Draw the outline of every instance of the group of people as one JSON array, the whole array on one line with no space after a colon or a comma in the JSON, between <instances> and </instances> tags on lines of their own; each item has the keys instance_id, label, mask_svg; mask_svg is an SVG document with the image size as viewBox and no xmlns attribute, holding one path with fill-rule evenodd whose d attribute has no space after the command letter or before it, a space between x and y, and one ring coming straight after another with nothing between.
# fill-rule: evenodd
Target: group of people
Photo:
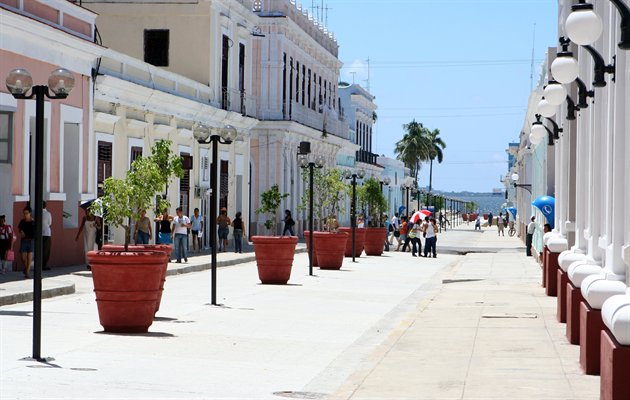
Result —
<instances>
[{"instance_id":1,"label":"group of people","mask_svg":"<svg viewBox=\"0 0 630 400\"><path fill-rule=\"evenodd\" d=\"M504 215L501 211L496 219L492 213L488 213L488 226L491 227L495 224L495 218L496 222L498 236L505 236L505 228L513 226L514 222L510 220L508 211ZM480 213L478 214L475 223L475 230L481 230L482 221Z\"/></svg>"},{"instance_id":2,"label":"group of people","mask_svg":"<svg viewBox=\"0 0 630 400\"><path fill-rule=\"evenodd\" d=\"M386 224L389 232L386 242L386 247L393 246L394 238L397 242L395 251L400 251L404 252L411 251L413 257L420 256L437 258L437 237L439 230L436 219L432 217L427 216L423 219L418 219L414 221L409 220L406 216L399 216L397 212L391 220L386 220Z\"/></svg>"},{"instance_id":3,"label":"group of people","mask_svg":"<svg viewBox=\"0 0 630 400\"><path fill-rule=\"evenodd\" d=\"M187 263L188 231L192 234L192 253L200 253L202 249L202 241L204 225L203 218L200 214L198 208L194 208L194 214L190 218L183 214L183 208L179 206L176 210L176 216L171 216L166 208L155 220L158 224L158 242L162 244L174 244L176 263L181 263L182 259ZM242 253L242 241L245 234L244 224L241 212L237 212L233 221L228 217L226 208L222 207L217 218L217 233L218 237L217 246L218 251L227 251L229 242L229 227L233 227L234 253ZM151 223L143 211L140 219L136 224L135 235L136 243L148 243L152 236Z\"/></svg>"}]
</instances>

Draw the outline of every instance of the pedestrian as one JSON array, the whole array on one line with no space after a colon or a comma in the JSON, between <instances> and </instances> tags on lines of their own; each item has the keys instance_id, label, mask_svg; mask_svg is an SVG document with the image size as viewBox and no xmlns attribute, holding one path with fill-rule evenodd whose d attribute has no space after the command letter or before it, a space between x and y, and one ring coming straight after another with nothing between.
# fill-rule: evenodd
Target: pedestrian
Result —
<instances>
[{"instance_id":1,"label":"pedestrian","mask_svg":"<svg viewBox=\"0 0 630 400\"><path fill-rule=\"evenodd\" d=\"M430 218L428 222L424 227L423 232L423 236L425 237L424 256L425 258L432 252L433 258L437 258L436 246L437 238L438 227L434 218Z\"/></svg>"},{"instance_id":2,"label":"pedestrian","mask_svg":"<svg viewBox=\"0 0 630 400\"><path fill-rule=\"evenodd\" d=\"M18 232L20 236L20 252L23 265L23 273L25 279L30 279L29 271L33 261L35 226L35 221L33 220L31 207L27 205L23 210L23 216L18 225Z\"/></svg>"},{"instance_id":3,"label":"pedestrian","mask_svg":"<svg viewBox=\"0 0 630 400\"><path fill-rule=\"evenodd\" d=\"M97 234L99 222L98 218L92 214L91 210L88 208L83 218L78 231L75 237L75 241L78 241L79 236L83 231L84 237L84 257L86 266L89 271L91 269L87 255L89 251L94 250Z\"/></svg>"},{"instance_id":4,"label":"pedestrian","mask_svg":"<svg viewBox=\"0 0 630 400\"><path fill-rule=\"evenodd\" d=\"M234 240L235 248L235 253L242 253L242 239L245 233L244 228L244 224L242 218L242 212L237 212L233 221L232 222Z\"/></svg>"},{"instance_id":5,"label":"pedestrian","mask_svg":"<svg viewBox=\"0 0 630 400\"><path fill-rule=\"evenodd\" d=\"M136 222L135 226L134 239L136 244L149 244L152 237L152 224L150 219L146 215L146 210L141 210L140 214L140 218Z\"/></svg>"},{"instance_id":6,"label":"pedestrian","mask_svg":"<svg viewBox=\"0 0 630 400\"><path fill-rule=\"evenodd\" d=\"M493 222L493 214L490 212L488 215L488 226L491 227Z\"/></svg>"},{"instance_id":7,"label":"pedestrian","mask_svg":"<svg viewBox=\"0 0 630 400\"><path fill-rule=\"evenodd\" d=\"M228 243L229 226L231 225L231 221L227 214L227 210L224 206L220 209L220 213L217 218L218 232L219 244L218 251L227 251Z\"/></svg>"},{"instance_id":8,"label":"pedestrian","mask_svg":"<svg viewBox=\"0 0 630 400\"><path fill-rule=\"evenodd\" d=\"M203 220L202 216L200 214L199 208L195 208L193 216L190 217L191 222L192 246L193 247L192 251L193 253L198 252L200 253L202 248Z\"/></svg>"},{"instance_id":9,"label":"pedestrian","mask_svg":"<svg viewBox=\"0 0 630 400\"><path fill-rule=\"evenodd\" d=\"M408 225L406 216L402 216L401 219L401 224L400 228L399 233L398 243L396 251L400 251L400 247L406 242L407 238L407 227ZM403 252L405 251L405 247L403 245Z\"/></svg>"},{"instance_id":10,"label":"pedestrian","mask_svg":"<svg viewBox=\"0 0 630 400\"><path fill-rule=\"evenodd\" d=\"M385 251L389 251L390 241L390 236L393 232L393 228L390 221L389 217L385 214L383 217L384 221L384 225L386 229L387 233L385 239L384 247Z\"/></svg>"},{"instance_id":11,"label":"pedestrian","mask_svg":"<svg viewBox=\"0 0 630 400\"><path fill-rule=\"evenodd\" d=\"M6 219L6 215L0 215L0 272L3 274L12 270L12 264L15 256L12 249L15 238L15 234L11 225L5 223Z\"/></svg>"},{"instance_id":12,"label":"pedestrian","mask_svg":"<svg viewBox=\"0 0 630 400\"><path fill-rule=\"evenodd\" d=\"M365 226L365 220L363 216L363 214L360 214L358 218L357 225L358 228L364 228Z\"/></svg>"},{"instance_id":13,"label":"pedestrian","mask_svg":"<svg viewBox=\"0 0 630 400\"><path fill-rule=\"evenodd\" d=\"M526 255L528 256L532 256L532 248L531 250L533 240L533 236L537 228L537 226L535 222L535 216L531 216L530 222L527 227L526 242Z\"/></svg>"},{"instance_id":14,"label":"pedestrian","mask_svg":"<svg viewBox=\"0 0 630 400\"><path fill-rule=\"evenodd\" d=\"M406 233L402 251L406 253L408 249L411 250L411 245L410 247L411 242L411 238L410 234L413 227L413 223L410 219L406 218L407 225L406 226Z\"/></svg>"},{"instance_id":15,"label":"pedestrian","mask_svg":"<svg viewBox=\"0 0 630 400\"><path fill-rule=\"evenodd\" d=\"M186 251L188 235L188 231L191 227L191 221L187 216L183 215L183 211L182 207L176 207L176 217L173 218L171 230L172 232L176 255L177 263L181 263L182 258L186 262L188 261Z\"/></svg>"},{"instance_id":16,"label":"pedestrian","mask_svg":"<svg viewBox=\"0 0 630 400\"><path fill-rule=\"evenodd\" d=\"M500 213L498 218L497 219L498 236L505 236L504 233L505 220L504 219L502 213Z\"/></svg>"},{"instance_id":17,"label":"pedestrian","mask_svg":"<svg viewBox=\"0 0 630 400\"><path fill-rule=\"evenodd\" d=\"M330 217L326 219L325 225L325 229L329 232L334 233L338 233L339 227L339 223L336 217L336 215L331 215Z\"/></svg>"},{"instance_id":18,"label":"pedestrian","mask_svg":"<svg viewBox=\"0 0 630 400\"><path fill-rule=\"evenodd\" d=\"M393 241L395 237L397 242L400 235L400 225L399 214L395 213L393 218L391 220L391 225L393 228L393 233L390 237L390 245L393 245Z\"/></svg>"},{"instance_id":19,"label":"pedestrian","mask_svg":"<svg viewBox=\"0 0 630 400\"><path fill-rule=\"evenodd\" d=\"M51 250L51 235L52 217L51 213L47 209L47 202L43 200L42 217L42 237L43 253L42 270L48 270L52 269L48 266Z\"/></svg>"},{"instance_id":20,"label":"pedestrian","mask_svg":"<svg viewBox=\"0 0 630 400\"><path fill-rule=\"evenodd\" d=\"M420 239L422 232L422 225L420 220L413 224L412 228L408 231L408 235L411 237L412 249L412 256L415 257L420 255L422 251L422 243Z\"/></svg>"},{"instance_id":21,"label":"pedestrian","mask_svg":"<svg viewBox=\"0 0 630 400\"><path fill-rule=\"evenodd\" d=\"M159 223L158 240L160 244L164 244L168 245L173 243L172 239L171 222L173 221L173 217L169 214L168 209L165 208L160 216L156 217L155 221Z\"/></svg>"},{"instance_id":22,"label":"pedestrian","mask_svg":"<svg viewBox=\"0 0 630 400\"><path fill-rule=\"evenodd\" d=\"M284 228L283 231L282 236L285 236L288 232L290 236L295 236L294 229L295 222L292 217L291 211L287 209L286 211L285 209L285 215L283 220L284 224Z\"/></svg>"},{"instance_id":23,"label":"pedestrian","mask_svg":"<svg viewBox=\"0 0 630 400\"><path fill-rule=\"evenodd\" d=\"M476 220L475 221L475 230L480 230L481 232L481 217L478 213Z\"/></svg>"}]
</instances>

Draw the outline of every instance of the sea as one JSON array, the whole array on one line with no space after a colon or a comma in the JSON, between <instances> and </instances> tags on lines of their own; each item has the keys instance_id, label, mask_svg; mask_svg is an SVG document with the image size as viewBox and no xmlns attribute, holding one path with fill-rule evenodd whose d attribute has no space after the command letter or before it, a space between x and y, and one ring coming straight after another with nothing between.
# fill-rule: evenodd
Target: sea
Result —
<instances>
[{"instance_id":1,"label":"sea","mask_svg":"<svg viewBox=\"0 0 630 400\"><path fill-rule=\"evenodd\" d=\"M506 201L504 192L497 193L489 192L483 192L479 193L475 192L434 192L449 198L453 198L476 203L478 208L482 214L492 212L495 216L502 212L501 207Z\"/></svg>"}]
</instances>

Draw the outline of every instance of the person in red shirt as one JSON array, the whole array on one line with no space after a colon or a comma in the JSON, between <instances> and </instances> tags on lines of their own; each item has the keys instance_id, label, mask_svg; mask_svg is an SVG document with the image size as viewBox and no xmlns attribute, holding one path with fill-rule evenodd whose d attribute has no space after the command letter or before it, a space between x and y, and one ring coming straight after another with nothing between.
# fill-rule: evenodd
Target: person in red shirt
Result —
<instances>
[{"instance_id":1,"label":"person in red shirt","mask_svg":"<svg viewBox=\"0 0 630 400\"><path fill-rule=\"evenodd\" d=\"M400 248L401 244L404 244L402 251L405 252L408 244L407 235L408 231L408 227L407 218L404 216L402 216L401 219L400 233L400 237L398 239L398 243L396 251L400 251Z\"/></svg>"}]
</instances>

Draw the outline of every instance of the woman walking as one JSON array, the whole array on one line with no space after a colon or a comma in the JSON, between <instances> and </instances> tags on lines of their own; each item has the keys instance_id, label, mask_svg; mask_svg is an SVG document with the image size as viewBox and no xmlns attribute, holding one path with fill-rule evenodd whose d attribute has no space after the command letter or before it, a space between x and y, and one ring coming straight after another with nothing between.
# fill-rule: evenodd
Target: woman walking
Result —
<instances>
[{"instance_id":1,"label":"woman walking","mask_svg":"<svg viewBox=\"0 0 630 400\"><path fill-rule=\"evenodd\" d=\"M4 274L11 271L10 267L14 258L12 248L15 237L13 230L11 225L5 224L6 219L5 215L0 215L0 263L1 273Z\"/></svg>"},{"instance_id":2,"label":"woman walking","mask_svg":"<svg viewBox=\"0 0 630 400\"><path fill-rule=\"evenodd\" d=\"M173 216L169 216L168 209L164 209L162 214L154 220L159 223L158 239L160 244L173 244L172 238L171 223L173 220Z\"/></svg>"},{"instance_id":3,"label":"woman walking","mask_svg":"<svg viewBox=\"0 0 630 400\"><path fill-rule=\"evenodd\" d=\"M135 228L135 236L134 234L136 244L149 244L152 237L152 232L151 221L146 215L146 210L142 210L140 217L136 223Z\"/></svg>"},{"instance_id":4,"label":"woman walking","mask_svg":"<svg viewBox=\"0 0 630 400\"><path fill-rule=\"evenodd\" d=\"M234 240L235 248L235 253L242 253L242 239L244 235L244 226L242 218L242 212L237 212L233 221L232 222Z\"/></svg>"},{"instance_id":5,"label":"woman walking","mask_svg":"<svg viewBox=\"0 0 630 400\"><path fill-rule=\"evenodd\" d=\"M231 221L227 214L227 210L224 206L220 211L220 215L217 218L218 232L219 244L218 251L226 251L228 246L228 242L229 226L231 225Z\"/></svg>"},{"instance_id":6,"label":"woman walking","mask_svg":"<svg viewBox=\"0 0 630 400\"><path fill-rule=\"evenodd\" d=\"M84 233L84 251L85 263L88 270L91 269L87 256L88 252L94 250L95 245L96 241L97 232L99 228L99 222L97 217L93 215L91 211L87 208L86 214L83 218L81 224L77 233L75 237L76 242L83 231Z\"/></svg>"},{"instance_id":7,"label":"woman walking","mask_svg":"<svg viewBox=\"0 0 630 400\"><path fill-rule=\"evenodd\" d=\"M23 272L25 280L30 278L29 271L33 261L34 245L35 223L32 217L32 212L31 207L27 205L23 210L23 217L19 223L18 227L18 231L21 239L20 246L21 259L23 264Z\"/></svg>"}]
</instances>

